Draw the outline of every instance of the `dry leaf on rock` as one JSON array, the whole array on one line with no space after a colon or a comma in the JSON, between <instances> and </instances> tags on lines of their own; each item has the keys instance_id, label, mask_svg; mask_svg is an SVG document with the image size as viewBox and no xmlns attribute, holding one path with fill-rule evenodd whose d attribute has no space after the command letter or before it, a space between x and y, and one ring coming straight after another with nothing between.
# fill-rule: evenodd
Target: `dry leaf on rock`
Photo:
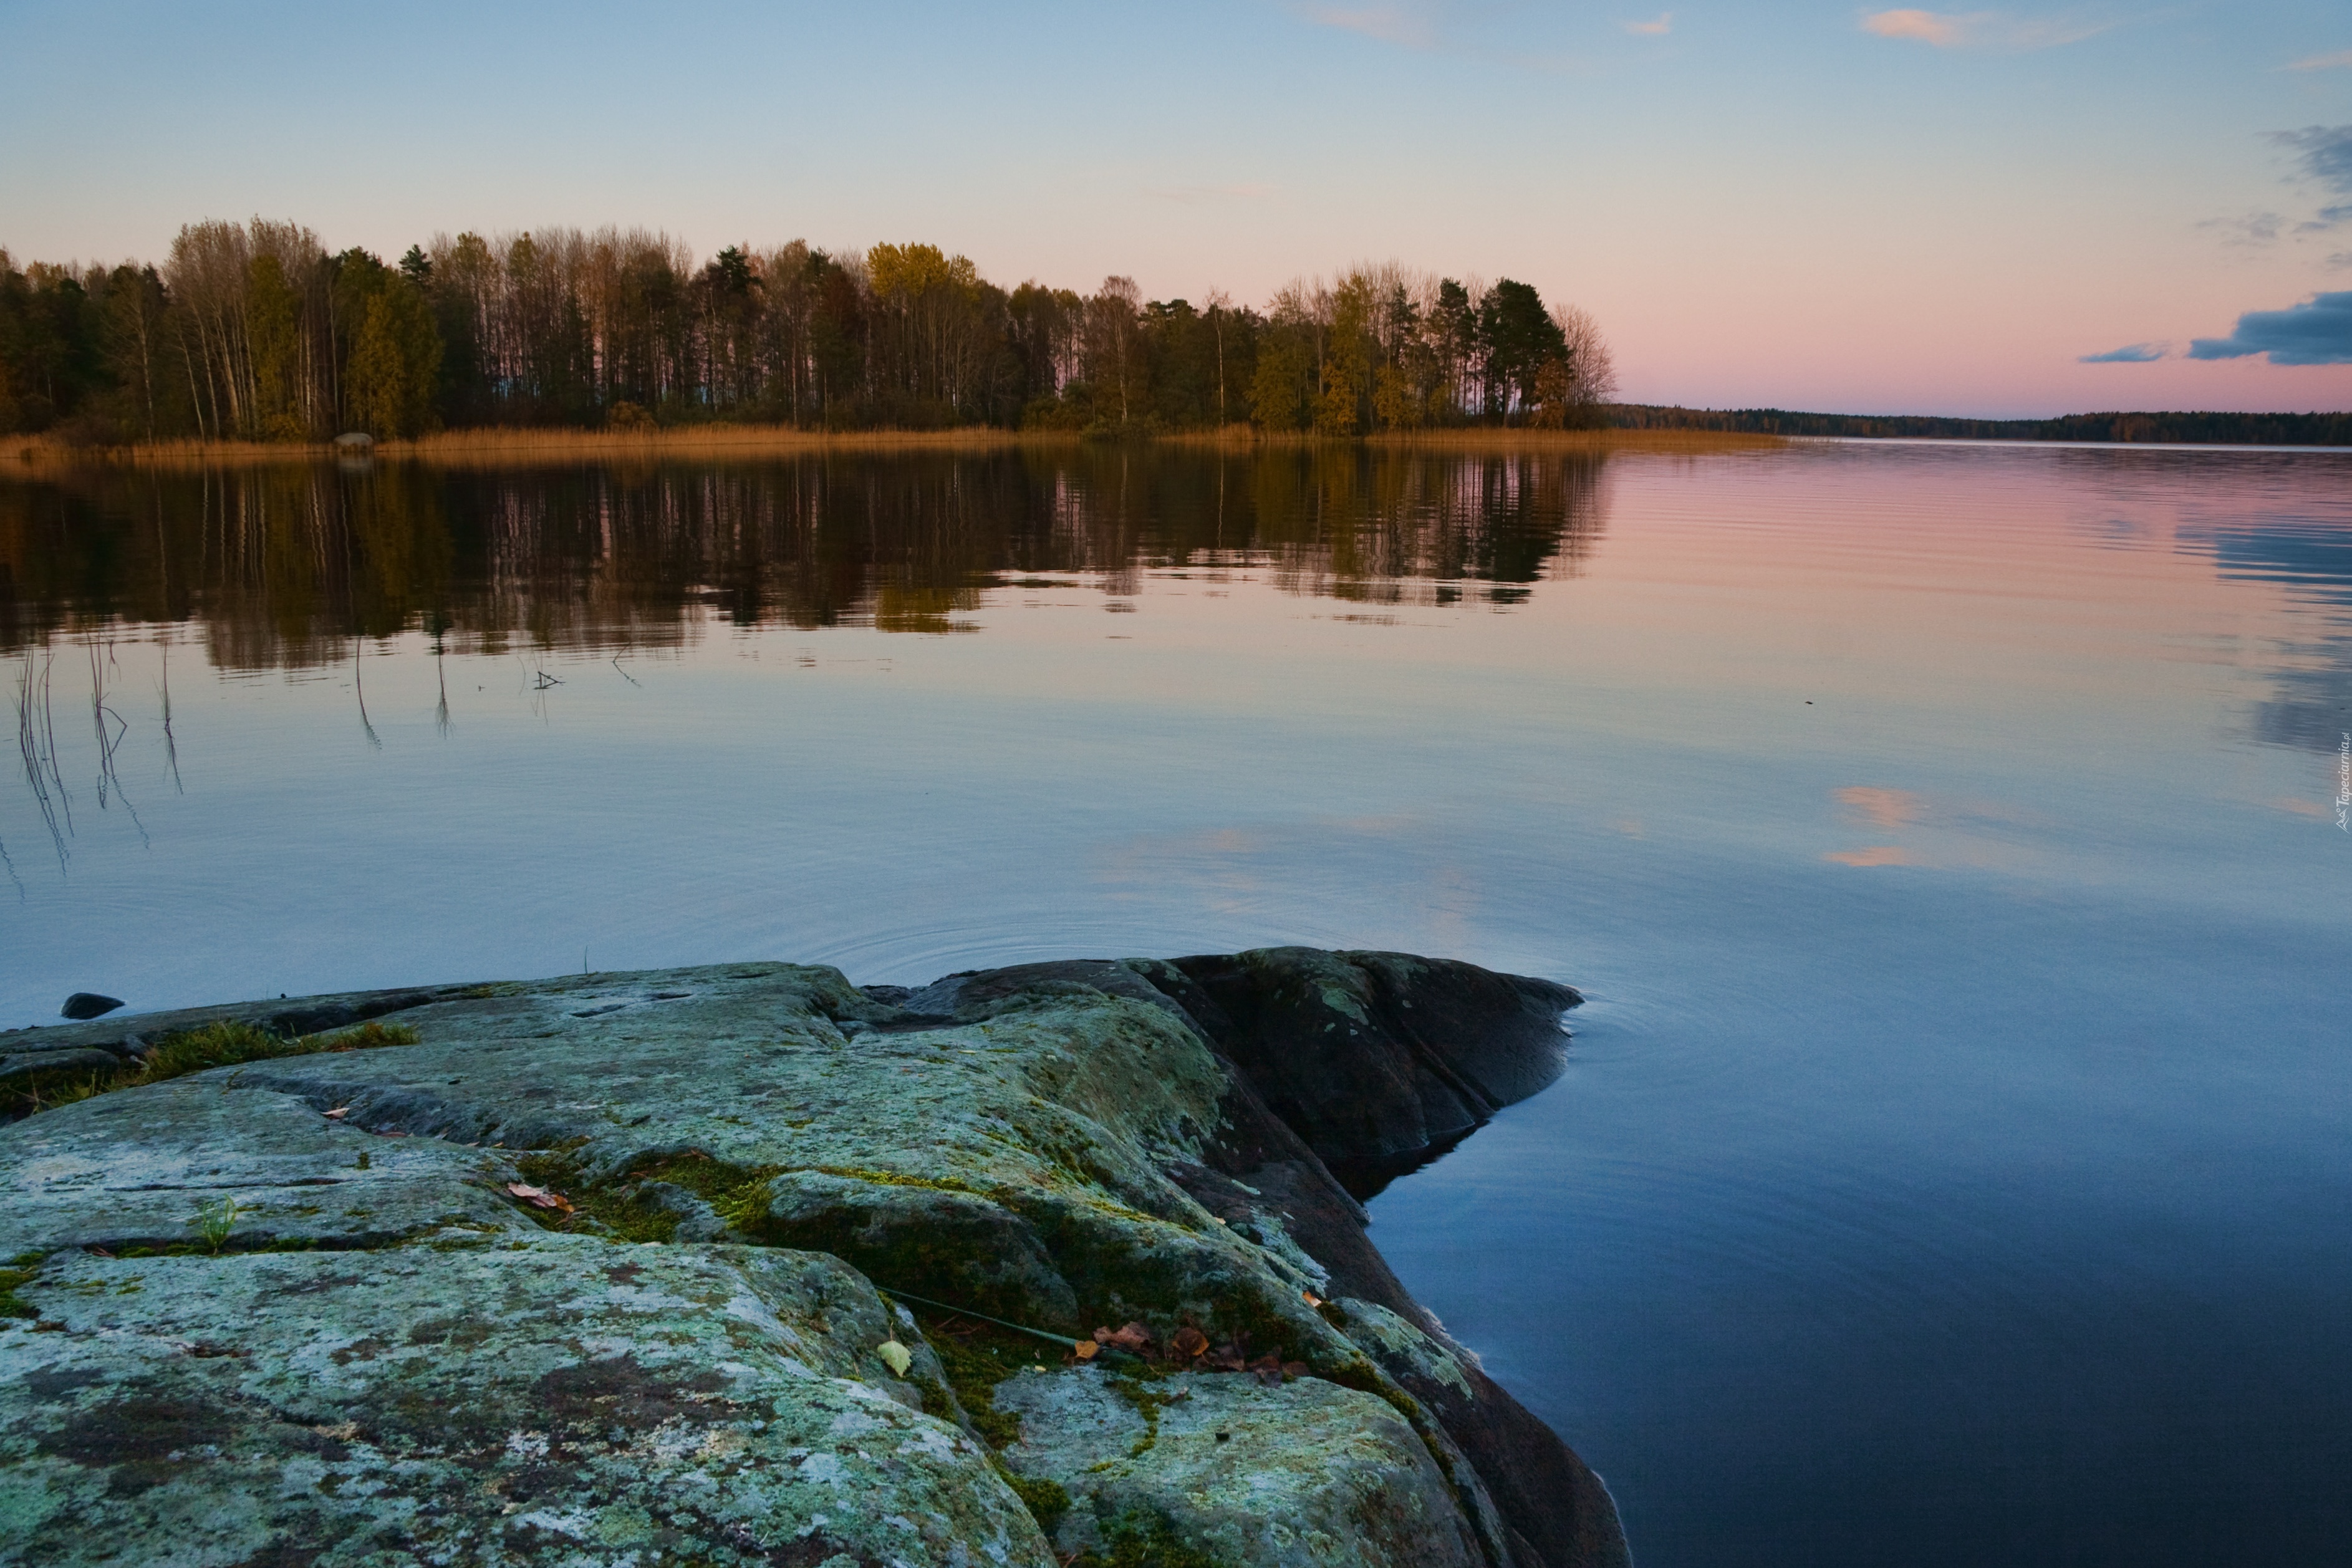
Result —
<instances>
[{"instance_id":1,"label":"dry leaf on rock","mask_svg":"<svg viewBox=\"0 0 2352 1568\"><path fill-rule=\"evenodd\" d=\"M560 1194L525 1183L516 1182L507 1184L507 1190L514 1196L540 1208L568 1213L573 1211L573 1205Z\"/></svg>"}]
</instances>

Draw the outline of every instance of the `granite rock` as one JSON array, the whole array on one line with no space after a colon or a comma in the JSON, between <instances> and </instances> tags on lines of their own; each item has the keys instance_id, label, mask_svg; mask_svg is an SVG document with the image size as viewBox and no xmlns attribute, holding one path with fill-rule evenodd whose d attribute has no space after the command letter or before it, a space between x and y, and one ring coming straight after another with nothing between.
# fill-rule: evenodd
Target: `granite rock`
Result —
<instances>
[{"instance_id":1,"label":"granite rock","mask_svg":"<svg viewBox=\"0 0 2352 1568\"><path fill-rule=\"evenodd\" d=\"M1279 949L1222 959L1083 961L953 976L917 991L859 990L832 969L759 963L246 1004L8 1035L0 1054L131 1058L173 1031L231 1017L287 1036L387 1018L417 1042L258 1061L47 1109L0 1129L0 1256L15 1256L0 1341L0 1562L386 1563L1045 1563L1047 1540L1013 1482L1063 1486L1062 1551L1110 1550L1138 1529L1211 1561L1603 1568L1626 1561L1612 1507L1595 1477L1410 1300L1368 1242L1363 1212L1324 1160L1450 1137L1559 1072L1567 988L1404 956ZM1154 1397L1102 1406L1115 1381L1056 1351L1007 1384L953 1380L893 1293L1067 1336L1131 1321L1163 1348L1181 1328L1290 1368L1286 1377L1142 1366ZM1164 1438L1138 1453L1123 1425L1071 1415L1152 1409Z\"/></svg>"}]
</instances>

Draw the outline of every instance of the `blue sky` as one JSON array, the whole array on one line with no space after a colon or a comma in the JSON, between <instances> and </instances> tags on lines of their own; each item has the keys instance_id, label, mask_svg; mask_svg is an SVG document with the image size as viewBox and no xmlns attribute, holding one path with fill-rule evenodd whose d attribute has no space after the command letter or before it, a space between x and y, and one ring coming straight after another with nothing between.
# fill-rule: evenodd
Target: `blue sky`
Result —
<instances>
[{"instance_id":1,"label":"blue sky","mask_svg":"<svg viewBox=\"0 0 2352 1568\"><path fill-rule=\"evenodd\" d=\"M2191 342L2232 340L2239 319L2352 288L2352 164L2332 165L2329 133L2352 126L2352 6L2336 4L2104 5L1956 13L1832 5L1296 5L1224 0L1188 7L666 5L64 5L0 3L0 244L23 259L162 257L180 223L257 214L301 219L328 241L394 253L436 231L622 223L667 229L705 253L737 240L855 246L919 237L971 256L987 277L1088 287L1121 271L1156 298L1223 287L1255 301L1290 277L1369 259L1527 281L1593 309L1616 347L1628 396L1696 403L2015 415L2108 407L2352 407L2352 364L2190 356Z\"/></svg>"}]
</instances>

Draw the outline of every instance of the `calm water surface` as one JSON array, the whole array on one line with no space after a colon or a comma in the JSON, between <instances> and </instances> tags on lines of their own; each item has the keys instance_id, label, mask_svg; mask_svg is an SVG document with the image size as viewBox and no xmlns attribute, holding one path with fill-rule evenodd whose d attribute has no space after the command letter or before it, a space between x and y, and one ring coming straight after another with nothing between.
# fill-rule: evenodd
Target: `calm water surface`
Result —
<instances>
[{"instance_id":1,"label":"calm water surface","mask_svg":"<svg viewBox=\"0 0 2352 1568\"><path fill-rule=\"evenodd\" d=\"M2291 1564L2352 1556L2352 835L2338 830L2339 747L2352 727L2352 455L1827 444L1693 459L1220 458L1153 453L437 475L393 467L0 486L0 674L19 743L0 780L0 1028L40 1022L83 987L155 1008L264 994L761 957L835 963L866 983L1056 955L1175 954L1277 942L1418 949L1569 980L1589 992L1568 1077L1375 1202L1376 1237L1412 1289L1609 1479L1643 1564Z\"/></svg>"}]
</instances>

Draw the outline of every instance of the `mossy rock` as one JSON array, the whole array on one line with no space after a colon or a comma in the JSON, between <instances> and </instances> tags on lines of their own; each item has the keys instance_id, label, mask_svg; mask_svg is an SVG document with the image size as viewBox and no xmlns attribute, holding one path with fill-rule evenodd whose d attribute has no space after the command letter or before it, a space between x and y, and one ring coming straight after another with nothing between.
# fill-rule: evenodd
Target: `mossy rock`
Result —
<instances>
[{"instance_id":1,"label":"mossy rock","mask_svg":"<svg viewBox=\"0 0 2352 1568\"><path fill-rule=\"evenodd\" d=\"M121 1260L59 1253L18 1289L41 1317L0 1330L0 1521L19 1560L185 1563L446 1561L562 1564L627 1558L644 1563L901 1562L940 1568L983 1560L1041 1568L1054 1562L1031 1512L981 1446L950 1422L922 1414L920 1390L877 1353L905 1327L863 1280L835 1259L782 1249L710 1246L619 1249L593 1239L540 1234L494 1249Z\"/></svg>"},{"instance_id":2,"label":"mossy rock","mask_svg":"<svg viewBox=\"0 0 2352 1568\"><path fill-rule=\"evenodd\" d=\"M1217 1563L1222 1568L1363 1568L1406 1563L1435 1568L1478 1568L1485 1552L1459 1509L1454 1488L1412 1426L1379 1398L1309 1376L1268 1385L1251 1376L1183 1374L1154 1383L1140 1398L1115 1376L1088 1373L1015 1376L998 1390L997 1405L1020 1416L1023 1437L1003 1456L1014 1474L1063 1487L1072 1500L1055 1534L1057 1549L1115 1563L1157 1540L1161 1559Z\"/></svg>"},{"instance_id":3,"label":"mossy rock","mask_svg":"<svg viewBox=\"0 0 2352 1568\"><path fill-rule=\"evenodd\" d=\"M1300 1125L1378 1125L1388 1144L1492 1099L1477 1083L1539 1082L1559 1042L1529 1022L1564 989L1397 956L1272 952L1226 959L1045 964L952 977L906 996L869 997L830 968L755 964L275 1002L26 1032L6 1053L48 1072L89 1051L143 1077L1 1128L0 1374L0 1532L52 1558L246 1563L298 1543L327 1564L409 1550L462 1561L1047 1563L1046 1535L1089 1563L1459 1562L1505 1568L1611 1568L1624 1557L1604 1492L1554 1437L1436 1338L1361 1239L1361 1215L1232 1054L1282 1061L1286 1018L1314 1025L1312 1071L1266 1076L1288 1093L1339 1082L1342 1022L1395 1071L1377 1118L1334 1103ZM1404 1024L1409 1003L1462 996L1532 1040L1525 1061L1458 1023ZM1134 1322L1156 1348L1121 1381L1077 1362L1073 1339ZM1206 1374L1166 1349L1181 1328L1291 1375ZM1507 1521L1448 1423L1457 1411L1519 1500ZM167 1082L141 1066L142 1028L198 1042ZM279 1051L295 1025L339 1030L352 1049ZM1548 1494L1575 1492L1579 1535L1547 1523Z\"/></svg>"}]
</instances>

